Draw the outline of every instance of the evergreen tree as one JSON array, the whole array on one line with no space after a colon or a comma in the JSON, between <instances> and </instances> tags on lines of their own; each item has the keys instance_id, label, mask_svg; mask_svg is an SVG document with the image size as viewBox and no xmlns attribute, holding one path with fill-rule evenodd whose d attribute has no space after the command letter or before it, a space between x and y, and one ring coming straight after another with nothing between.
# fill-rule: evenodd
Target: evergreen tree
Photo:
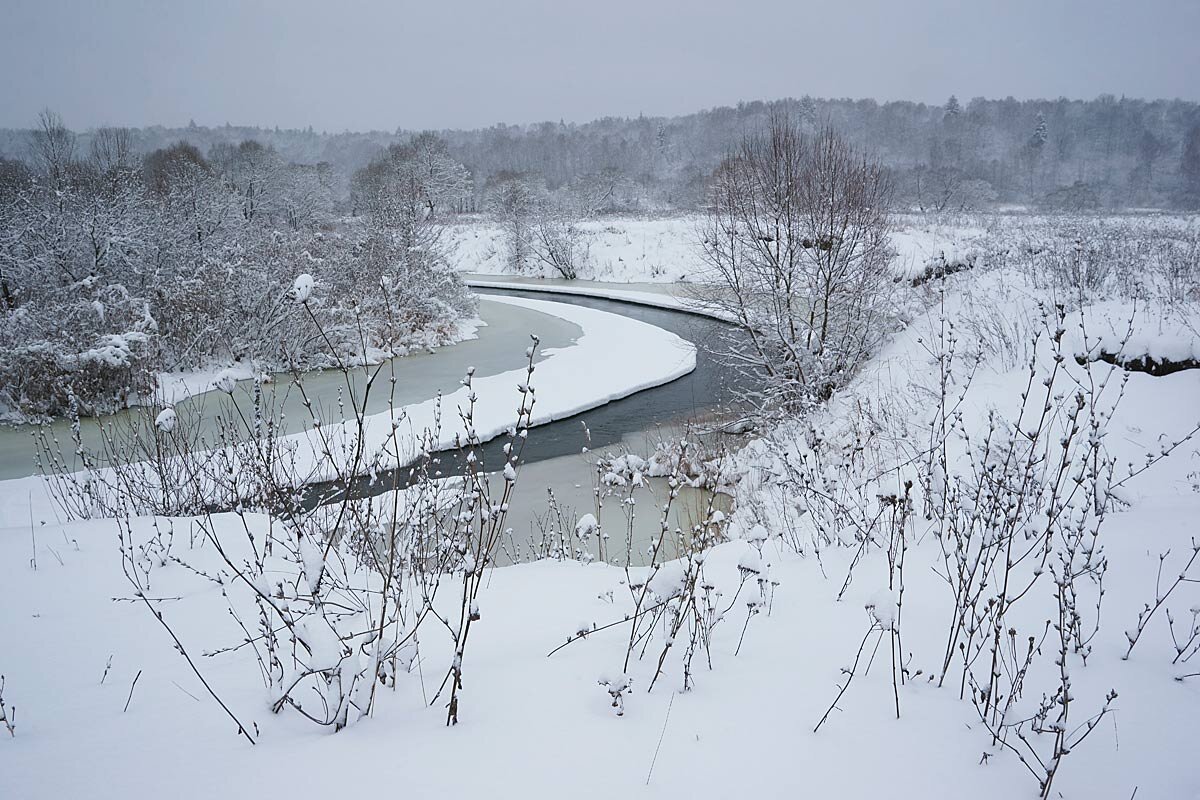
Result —
<instances>
[{"instance_id":1,"label":"evergreen tree","mask_svg":"<svg viewBox=\"0 0 1200 800\"><path fill-rule=\"evenodd\" d=\"M951 95L945 105L944 110L945 110L944 119L952 119L958 116L961 112L961 106L955 95Z\"/></svg>"},{"instance_id":2,"label":"evergreen tree","mask_svg":"<svg viewBox=\"0 0 1200 800\"><path fill-rule=\"evenodd\" d=\"M1039 154L1048 140L1048 127L1044 115L1038 111L1036 118L1036 126L1029 143L1032 150Z\"/></svg>"}]
</instances>

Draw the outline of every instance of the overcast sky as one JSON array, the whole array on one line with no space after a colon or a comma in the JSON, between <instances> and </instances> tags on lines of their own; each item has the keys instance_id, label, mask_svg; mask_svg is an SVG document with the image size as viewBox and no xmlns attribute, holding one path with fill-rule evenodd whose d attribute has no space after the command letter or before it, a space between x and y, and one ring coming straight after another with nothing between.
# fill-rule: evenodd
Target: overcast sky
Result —
<instances>
[{"instance_id":1,"label":"overcast sky","mask_svg":"<svg viewBox=\"0 0 1200 800\"><path fill-rule=\"evenodd\" d=\"M549 120L582 121L606 115L673 115L740 100L810 95L944 102L946 96L1093 97L1100 93L1200 100L1200 0L745 0L676 2L655 0L419 0L279 0L102 1L0 0L0 126L29 126L40 108L52 107L77 129L106 124L247 124L339 130L464 127Z\"/></svg>"}]
</instances>

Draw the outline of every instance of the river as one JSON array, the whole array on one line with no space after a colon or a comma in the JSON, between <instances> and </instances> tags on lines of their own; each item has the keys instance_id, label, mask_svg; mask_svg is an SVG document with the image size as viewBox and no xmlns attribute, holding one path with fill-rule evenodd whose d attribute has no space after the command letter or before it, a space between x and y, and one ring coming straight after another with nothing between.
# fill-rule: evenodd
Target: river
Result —
<instances>
[{"instance_id":1,"label":"river","mask_svg":"<svg viewBox=\"0 0 1200 800\"><path fill-rule=\"evenodd\" d=\"M487 299L492 294L568 303L623 315L666 329L697 345L696 370L678 379L532 429L524 449L520 476L507 520L514 533L506 548L511 559L537 540L547 512L548 489L553 492L567 517L595 512L595 462L599 453L632 452L647 455L658 440L678 438L692 421L708 419L734 405L739 381L712 357L709 346L729 333L729 325L703 316L614 300L480 287L480 316L484 323L476 338L434 351L398 358L389 367L397 377L394 393L379 391L367 405L367 413L386 412L389 402L397 406L424 401L438 393L451 394L470 365L480 377L522 368L530 332L539 334L542 351L569 347L583 333L576 324L552 315ZM37 474L35 426L0 427L0 480ZM338 371L304 374L304 389L321 419L339 419L339 397L347 391L344 378ZM302 430L309 416L290 376L283 375L264 387L269 403L283 412L283 434ZM213 392L186 398L175 406L180 418L199 428L196 435L211 442L217 426L214 409L228 401L212 402ZM635 551L657 530L659 514L653 509L665 496L663 481L653 480L637 494L639 506L634 528ZM84 445L94 451L105 428L116 430L146 423L148 411L136 409L81 422ZM671 525L687 528L709 499L706 492L686 489L677 502ZM601 522L624 541L627 526L619 503L607 502ZM481 455L484 465L504 463L501 438L484 445ZM355 493L372 494L394 484L386 478L355 486ZM69 443L69 423L63 419L46 427L61 443ZM462 466L452 453L443 455L443 474L461 473ZM248 413L252 399L249 391L235 391L234 400ZM333 488L314 486L309 497L329 499ZM360 392L364 378L360 373L354 390ZM74 458L67 457L66 467L77 468Z\"/></svg>"}]
</instances>

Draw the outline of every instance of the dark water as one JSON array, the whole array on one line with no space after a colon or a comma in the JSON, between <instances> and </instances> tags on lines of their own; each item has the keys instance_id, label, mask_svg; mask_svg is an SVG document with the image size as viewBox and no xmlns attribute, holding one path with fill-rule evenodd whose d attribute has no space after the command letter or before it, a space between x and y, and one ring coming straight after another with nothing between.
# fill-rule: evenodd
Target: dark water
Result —
<instances>
[{"instance_id":1,"label":"dark water","mask_svg":"<svg viewBox=\"0 0 1200 800\"><path fill-rule=\"evenodd\" d=\"M570 417L531 429L522 460L529 462L576 453L585 445L582 428L585 422L590 432L592 449L614 444L630 433L674 425L734 406L738 387L745 384L745 378L730 374L711 356L710 347L723 346L733 333L730 325L710 318L683 312L655 308L617 301L569 295L554 295L552 300L619 314L668 330L697 345L696 370L669 383L642 391ZM546 300L548 293L481 289L479 292ZM635 351L626 355L632 361L639 357Z\"/></svg>"},{"instance_id":2,"label":"dark water","mask_svg":"<svg viewBox=\"0 0 1200 800\"><path fill-rule=\"evenodd\" d=\"M740 340L734 328L727 323L699 315L598 298L522 291L478 288L480 295L513 296L567 303L623 315L670 331L697 345L696 370L669 383L653 387L584 412L530 429L520 460L526 464L580 453L582 448L598 449L617 444L630 434L663 428L676 429L692 421L735 410L739 389L748 387L751 377L733 372L719 363L712 351L737 345ZM410 484L412 471L408 466L395 473L357 482L350 490L357 496L370 496ZM506 460L502 449L508 437L498 437L475 451L485 470L500 470ZM464 467L457 452L449 451L438 454L440 462L436 468L444 476L463 475ZM329 503L342 495L343 487L326 484L310 486L309 503ZM632 351L626 355L632 362L639 355ZM585 439L584 424L591 436Z\"/></svg>"}]
</instances>

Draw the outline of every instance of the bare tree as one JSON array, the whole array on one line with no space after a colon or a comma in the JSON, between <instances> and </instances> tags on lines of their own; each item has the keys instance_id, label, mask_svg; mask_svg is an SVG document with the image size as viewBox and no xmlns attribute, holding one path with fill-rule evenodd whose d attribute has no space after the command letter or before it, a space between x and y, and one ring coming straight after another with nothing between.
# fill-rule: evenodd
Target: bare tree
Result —
<instances>
[{"instance_id":1,"label":"bare tree","mask_svg":"<svg viewBox=\"0 0 1200 800\"><path fill-rule=\"evenodd\" d=\"M519 271L540 264L568 280L575 279L584 256L579 222L592 211L573 191L562 189L556 192L550 192L540 178L526 175L512 175L496 183L488 192L487 207L502 226L506 260L514 270Z\"/></svg>"},{"instance_id":2,"label":"bare tree","mask_svg":"<svg viewBox=\"0 0 1200 800\"><path fill-rule=\"evenodd\" d=\"M507 261L514 270L521 271L528 265L532 258L529 244L530 232L537 203L537 186L526 176L514 175L497 182L488 193L487 206L503 227L507 248Z\"/></svg>"},{"instance_id":3,"label":"bare tree","mask_svg":"<svg viewBox=\"0 0 1200 800\"><path fill-rule=\"evenodd\" d=\"M892 284L885 275L891 255L887 235L892 186L882 165L861 155L830 128L808 138L787 115L774 114L765 131L747 136L738 150L722 163L711 186L708 217L702 232L703 251L717 291L705 299L725 309L746 333L751 346L734 351L734 365L766 374L765 394L757 399L762 407L789 407L829 394L873 349L881 332L887 294Z\"/></svg>"},{"instance_id":4,"label":"bare tree","mask_svg":"<svg viewBox=\"0 0 1200 800\"><path fill-rule=\"evenodd\" d=\"M218 165L241 199L243 215L247 221L254 221L257 215L269 212L279 188L279 178L281 170L281 161L274 149L255 140L246 140L235 146L226 144L213 147L209 159Z\"/></svg>"},{"instance_id":5,"label":"bare tree","mask_svg":"<svg viewBox=\"0 0 1200 800\"><path fill-rule=\"evenodd\" d=\"M435 216L441 211L458 206L470 193L470 174L464 166L449 155L446 142L435 134L423 133L413 139L409 146L410 153L406 160L414 174L430 216Z\"/></svg>"},{"instance_id":6,"label":"bare tree","mask_svg":"<svg viewBox=\"0 0 1200 800\"><path fill-rule=\"evenodd\" d=\"M356 173L353 180L352 193L355 207L369 215L376 215L382 212L394 217L399 212L413 219L420 214L432 218L444 210L458 207L470 195L470 175L466 168L449 155L444 141L432 133L424 133L403 144L393 144L382 154Z\"/></svg>"},{"instance_id":7,"label":"bare tree","mask_svg":"<svg viewBox=\"0 0 1200 800\"><path fill-rule=\"evenodd\" d=\"M129 128L119 128L105 127L95 130L90 145L90 165L101 175L108 175L132 170L136 164L131 134Z\"/></svg>"},{"instance_id":8,"label":"bare tree","mask_svg":"<svg viewBox=\"0 0 1200 800\"><path fill-rule=\"evenodd\" d=\"M39 114L38 125L31 133L31 155L37 170L46 177L51 188L56 189L64 184L75 161L76 145L75 135L65 126L60 115L46 108Z\"/></svg>"}]
</instances>

